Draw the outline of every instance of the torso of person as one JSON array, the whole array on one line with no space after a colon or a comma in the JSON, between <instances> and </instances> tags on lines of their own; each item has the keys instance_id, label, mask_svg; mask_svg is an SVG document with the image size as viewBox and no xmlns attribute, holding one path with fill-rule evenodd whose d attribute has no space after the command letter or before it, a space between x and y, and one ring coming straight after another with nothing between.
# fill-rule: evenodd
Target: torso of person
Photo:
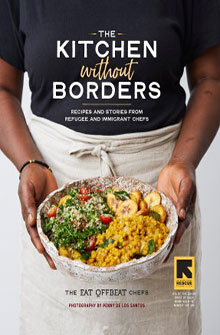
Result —
<instances>
[{"instance_id":1,"label":"torso of person","mask_svg":"<svg viewBox=\"0 0 220 335\"><path fill-rule=\"evenodd\" d=\"M22 62L18 66L23 70L28 72L30 88L32 92L31 110L34 114L65 126L76 131L89 134L108 135L148 131L172 125L182 120L186 110L184 89L180 86L180 80L186 63L196 55L197 49L193 47L192 36L198 28L198 14L195 19L195 1L189 0L111 0L83 1L55 0L51 1L39 0L11 0L12 8L20 14L14 18L19 27L19 35L16 41Z\"/></svg>"}]
</instances>

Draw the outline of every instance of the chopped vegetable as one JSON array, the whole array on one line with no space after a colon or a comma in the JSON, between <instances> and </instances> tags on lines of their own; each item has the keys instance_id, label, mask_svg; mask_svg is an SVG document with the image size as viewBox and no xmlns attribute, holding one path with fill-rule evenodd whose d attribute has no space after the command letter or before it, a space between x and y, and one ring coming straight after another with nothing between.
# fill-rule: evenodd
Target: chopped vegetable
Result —
<instances>
[{"instance_id":1,"label":"chopped vegetable","mask_svg":"<svg viewBox=\"0 0 220 335\"><path fill-rule=\"evenodd\" d=\"M158 191L153 191L149 193L145 196L145 198L144 199L148 206L149 207L159 205L161 202L161 196Z\"/></svg>"},{"instance_id":2,"label":"chopped vegetable","mask_svg":"<svg viewBox=\"0 0 220 335\"><path fill-rule=\"evenodd\" d=\"M58 208L57 206L53 205L49 210L47 214L48 218L55 217L56 217L56 215Z\"/></svg>"},{"instance_id":3,"label":"chopped vegetable","mask_svg":"<svg viewBox=\"0 0 220 335\"><path fill-rule=\"evenodd\" d=\"M150 214L156 221L160 221L160 219L161 221L160 214L152 210L150 210Z\"/></svg>"},{"instance_id":4,"label":"chopped vegetable","mask_svg":"<svg viewBox=\"0 0 220 335\"><path fill-rule=\"evenodd\" d=\"M148 240L149 251L148 249L148 254L152 254L154 251L156 247L154 240L150 240L149 242Z\"/></svg>"},{"instance_id":5,"label":"chopped vegetable","mask_svg":"<svg viewBox=\"0 0 220 335\"><path fill-rule=\"evenodd\" d=\"M112 216L108 215L101 215L100 218L103 223L108 225L113 219Z\"/></svg>"},{"instance_id":6,"label":"chopped vegetable","mask_svg":"<svg viewBox=\"0 0 220 335\"><path fill-rule=\"evenodd\" d=\"M67 200L72 199L72 196L71 195L67 195L63 197L62 197L59 202L58 205L60 206L61 205L65 205L67 201Z\"/></svg>"},{"instance_id":7,"label":"chopped vegetable","mask_svg":"<svg viewBox=\"0 0 220 335\"><path fill-rule=\"evenodd\" d=\"M85 249L89 251L93 250L95 248L96 240L95 236L91 236L85 243Z\"/></svg>"},{"instance_id":8,"label":"chopped vegetable","mask_svg":"<svg viewBox=\"0 0 220 335\"><path fill-rule=\"evenodd\" d=\"M160 220L159 218L158 221L163 222L165 222L166 218L166 212L163 206L161 205L157 205L153 207L151 207L151 210L155 213L156 213L160 216Z\"/></svg>"},{"instance_id":9,"label":"chopped vegetable","mask_svg":"<svg viewBox=\"0 0 220 335\"><path fill-rule=\"evenodd\" d=\"M117 209L119 205L122 201L112 193L107 193L107 203L109 208L114 212L116 212Z\"/></svg>"},{"instance_id":10,"label":"chopped vegetable","mask_svg":"<svg viewBox=\"0 0 220 335\"><path fill-rule=\"evenodd\" d=\"M139 207L140 208L138 212L137 211L137 216L143 215L147 215L149 212L149 210L145 201L146 200L140 200Z\"/></svg>"},{"instance_id":11,"label":"chopped vegetable","mask_svg":"<svg viewBox=\"0 0 220 335\"><path fill-rule=\"evenodd\" d=\"M121 202L117 209L116 214L121 217L129 217L133 216L137 213L138 209L138 206L136 202L130 199L128 200L124 200L126 201Z\"/></svg>"},{"instance_id":12,"label":"chopped vegetable","mask_svg":"<svg viewBox=\"0 0 220 335\"><path fill-rule=\"evenodd\" d=\"M99 246L99 247L104 248L105 248L110 244L114 243L116 241L113 239L105 239L105 241L100 245Z\"/></svg>"},{"instance_id":13,"label":"chopped vegetable","mask_svg":"<svg viewBox=\"0 0 220 335\"><path fill-rule=\"evenodd\" d=\"M79 192L81 194L87 194L91 192L90 188L89 188L84 185L83 184Z\"/></svg>"},{"instance_id":14,"label":"chopped vegetable","mask_svg":"<svg viewBox=\"0 0 220 335\"><path fill-rule=\"evenodd\" d=\"M80 259L83 260L88 260L90 257L90 252L87 250L86 250L82 252L81 255Z\"/></svg>"},{"instance_id":15,"label":"chopped vegetable","mask_svg":"<svg viewBox=\"0 0 220 335\"><path fill-rule=\"evenodd\" d=\"M85 195L81 195L80 198L81 201L87 201L92 197L90 195L84 194Z\"/></svg>"},{"instance_id":16,"label":"chopped vegetable","mask_svg":"<svg viewBox=\"0 0 220 335\"><path fill-rule=\"evenodd\" d=\"M123 201L126 200L130 199L130 198L129 194L125 191L114 191L114 195L116 196Z\"/></svg>"},{"instance_id":17,"label":"chopped vegetable","mask_svg":"<svg viewBox=\"0 0 220 335\"><path fill-rule=\"evenodd\" d=\"M132 200L134 200L138 205L140 203L141 199L141 192L138 190L131 192L130 195L129 195Z\"/></svg>"}]
</instances>

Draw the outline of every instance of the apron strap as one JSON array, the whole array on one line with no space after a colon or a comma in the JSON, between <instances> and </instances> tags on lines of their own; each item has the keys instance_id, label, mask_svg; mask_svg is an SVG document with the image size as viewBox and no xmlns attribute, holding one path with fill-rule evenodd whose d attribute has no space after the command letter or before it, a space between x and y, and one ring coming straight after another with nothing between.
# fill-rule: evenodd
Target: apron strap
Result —
<instances>
[{"instance_id":1,"label":"apron strap","mask_svg":"<svg viewBox=\"0 0 220 335\"><path fill-rule=\"evenodd\" d=\"M102 162L104 163L111 176L117 177L115 176L117 176L110 158L108 154L109 149L107 145L103 144L97 144L99 145L94 145L88 146L84 148L83 147L79 148L73 148L69 150L69 154L76 154L76 157L81 157L85 155L89 155L96 156L98 159L99 157L99 164L101 175L103 178Z\"/></svg>"},{"instance_id":2,"label":"apron strap","mask_svg":"<svg viewBox=\"0 0 220 335\"><path fill-rule=\"evenodd\" d=\"M86 138L81 139L80 141L77 137L76 140L70 144L69 149L69 154L76 154L76 157L79 158L86 155L91 155L97 157L99 160L99 164L101 177L112 176L117 177L113 164L109 156L109 153L116 152L120 154L135 153L141 152L141 151L162 145L175 139L179 132L180 127L173 130L165 132L165 134L158 136L160 135L142 137L135 139L120 140L115 143L114 141L109 141L109 143L92 143L92 141ZM105 172L103 171L102 166L103 162L105 167Z\"/></svg>"}]
</instances>

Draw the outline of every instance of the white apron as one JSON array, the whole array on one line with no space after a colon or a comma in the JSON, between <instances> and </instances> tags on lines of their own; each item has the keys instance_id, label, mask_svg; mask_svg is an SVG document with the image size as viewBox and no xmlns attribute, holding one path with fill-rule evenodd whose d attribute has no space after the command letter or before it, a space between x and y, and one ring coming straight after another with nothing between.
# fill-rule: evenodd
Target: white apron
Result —
<instances>
[{"instance_id":1,"label":"white apron","mask_svg":"<svg viewBox=\"0 0 220 335\"><path fill-rule=\"evenodd\" d=\"M20 335L109 335L201 335L200 294L200 263L201 259L200 240L200 213L197 197L195 213L189 226L185 232L180 243L175 246L167 262L162 265L160 269L146 279L108 284L97 284L93 282L84 282L66 277L59 272L50 269L43 256L39 254L33 246L23 224L22 233L22 264L21 289ZM39 117L33 116L29 126L32 135L45 160L52 168L59 186L73 179L112 175L124 176L132 176L155 186L161 169L166 165L172 153L180 128L180 124L148 132L127 134L112 136L87 135L73 131L65 127ZM185 256L195 256L196 264L196 278L194 302L194 307L174 307L173 270L173 259L174 255ZM120 296L79 296L80 290L85 288L100 289L109 289L113 288L122 289L136 293L132 295ZM80 303L109 303L108 307L103 308L81 307ZM125 307L130 303L146 305L144 307ZM66 295L66 290L72 291L77 290L78 295ZM116 308L114 304L119 303L124 307ZM148 294L136 294L147 290ZM70 303L74 304L78 307L69 307Z\"/></svg>"}]
</instances>

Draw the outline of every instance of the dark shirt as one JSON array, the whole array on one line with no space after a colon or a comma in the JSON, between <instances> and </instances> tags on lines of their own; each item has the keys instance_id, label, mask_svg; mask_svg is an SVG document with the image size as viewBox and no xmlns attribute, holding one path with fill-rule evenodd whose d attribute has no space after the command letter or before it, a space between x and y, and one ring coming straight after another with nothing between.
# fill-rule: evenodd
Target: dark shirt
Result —
<instances>
[{"instance_id":1,"label":"dark shirt","mask_svg":"<svg viewBox=\"0 0 220 335\"><path fill-rule=\"evenodd\" d=\"M61 0L0 0L0 57L23 72L28 71L29 83L32 94L31 110L34 114L63 125L76 131L91 134L113 135L126 133L148 131L175 124L183 119L185 112L185 92L179 83L185 66L210 47L220 45L220 0Z\"/></svg>"}]
</instances>

